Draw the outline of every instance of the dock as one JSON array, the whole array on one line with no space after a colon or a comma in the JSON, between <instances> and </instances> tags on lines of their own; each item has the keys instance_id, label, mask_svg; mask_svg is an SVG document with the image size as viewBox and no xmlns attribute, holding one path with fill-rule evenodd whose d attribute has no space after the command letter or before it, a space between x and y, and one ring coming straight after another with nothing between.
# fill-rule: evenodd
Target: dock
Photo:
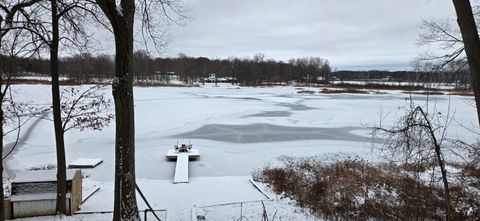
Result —
<instances>
[{"instance_id":1,"label":"dock","mask_svg":"<svg viewBox=\"0 0 480 221\"><path fill-rule=\"evenodd\" d=\"M73 168L82 168L86 169L90 168L94 168L96 167L104 161L101 159L82 158L80 158L73 162L69 164L68 163L68 168L72 169Z\"/></svg>"},{"instance_id":2,"label":"dock","mask_svg":"<svg viewBox=\"0 0 480 221\"><path fill-rule=\"evenodd\" d=\"M167 152L166 158L169 160L176 160L176 162L175 173L173 182L174 184L181 183L188 183L189 181L189 160L192 159L198 159L200 156L199 151L196 149L192 149L187 152L179 152L175 150L172 149Z\"/></svg>"},{"instance_id":3,"label":"dock","mask_svg":"<svg viewBox=\"0 0 480 221\"><path fill-rule=\"evenodd\" d=\"M179 154L177 158L175 170L174 180L173 183L188 183L189 181L189 159L188 155L184 154Z\"/></svg>"},{"instance_id":4,"label":"dock","mask_svg":"<svg viewBox=\"0 0 480 221\"><path fill-rule=\"evenodd\" d=\"M197 159L200 157L199 150L197 149L192 149L187 152L180 152L173 149L168 150L168 151L166 156L167 160L176 160L179 154L180 155L188 155L188 158L191 159Z\"/></svg>"}]
</instances>

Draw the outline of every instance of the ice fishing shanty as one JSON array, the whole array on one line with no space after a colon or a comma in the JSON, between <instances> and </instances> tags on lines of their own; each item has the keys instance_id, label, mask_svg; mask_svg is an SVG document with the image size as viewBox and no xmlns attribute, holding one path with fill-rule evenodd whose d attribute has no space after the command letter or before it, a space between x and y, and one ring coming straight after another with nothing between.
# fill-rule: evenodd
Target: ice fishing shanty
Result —
<instances>
[{"instance_id":1,"label":"ice fishing shanty","mask_svg":"<svg viewBox=\"0 0 480 221\"><path fill-rule=\"evenodd\" d=\"M176 160L175 174L173 183L189 183L189 159L198 159L200 156L198 149L193 149L191 144L183 144L179 145L174 145L174 149L169 149L166 156L167 160Z\"/></svg>"},{"instance_id":2,"label":"ice fishing shanty","mask_svg":"<svg viewBox=\"0 0 480 221\"><path fill-rule=\"evenodd\" d=\"M36 216L54 215L56 212L56 185L57 179L55 170L51 171L33 171L18 173L11 184L10 209L11 218L31 217ZM78 211L82 201L82 179L80 170L67 170L67 201L66 203L68 215L72 215L77 211Z\"/></svg>"}]
</instances>

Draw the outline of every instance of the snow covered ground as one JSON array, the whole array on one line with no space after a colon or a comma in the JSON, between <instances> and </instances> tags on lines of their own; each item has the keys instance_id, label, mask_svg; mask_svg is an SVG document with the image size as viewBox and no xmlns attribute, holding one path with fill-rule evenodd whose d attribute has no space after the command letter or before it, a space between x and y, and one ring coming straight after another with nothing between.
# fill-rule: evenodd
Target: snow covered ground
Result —
<instances>
[{"instance_id":1,"label":"snow covered ground","mask_svg":"<svg viewBox=\"0 0 480 221\"><path fill-rule=\"evenodd\" d=\"M206 85L196 88L155 87L134 89L136 132L136 173L139 185L155 209L166 209L168 220L190 220L194 205L205 206L236 202L266 200L265 196L258 191L248 180L252 171L269 163L275 163L275 158L282 155L303 156L347 154L357 155L373 161L380 159L372 153L370 131L364 126L378 124L381 118L384 126L392 125L394 119L403 114L404 107L409 104L409 95L390 90L385 94L312 94L296 93L301 90L321 91L319 88L271 87L257 88L223 85L216 87ZM87 181L101 187L82 207L82 211L112 211L114 167L114 123L100 131L81 131L73 130L66 133L67 163L83 158L101 158L104 162L94 169L83 169ZM53 125L49 120L33 119L22 130L22 140L12 155L6 159L7 173L12 176L18 171L22 171L55 163L55 155ZM429 109L435 108L445 114L450 110L456 120L450 125L449 137L462 137L471 141L477 138L464 127L478 130L473 97L451 96L429 96ZM202 153L200 159L190 163L190 184L172 184L175 162L165 160L166 151L178 143L190 143ZM34 105L50 106L50 87L46 85L14 85L15 96ZM416 103L425 106L427 97L422 95L412 95ZM140 209L146 208L139 196ZM6 137L6 143L12 142L12 137ZM106 94L111 97L111 92L107 89ZM216 219L222 220L220 213Z\"/></svg>"}]
</instances>

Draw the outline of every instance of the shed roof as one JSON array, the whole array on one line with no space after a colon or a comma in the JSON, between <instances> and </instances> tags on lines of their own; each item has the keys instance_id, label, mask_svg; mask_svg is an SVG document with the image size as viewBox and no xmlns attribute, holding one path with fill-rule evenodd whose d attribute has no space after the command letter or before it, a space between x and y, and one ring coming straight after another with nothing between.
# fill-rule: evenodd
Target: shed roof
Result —
<instances>
[{"instance_id":1,"label":"shed roof","mask_svg":"<svg viewBox=\"0 0 480 221\"><path fill-rule=\"evenodd\" d=\"M40 182L55 182L57 179L56 175L58 171L54 170L44 170L42 171L30 171L18 173L16 174L14 179L12 180L12 184L15 183L19 183ZM66 175L67 181L72 180L75 174L76 170L67 170L67 174Z\"/></svg>"}]
</instances>

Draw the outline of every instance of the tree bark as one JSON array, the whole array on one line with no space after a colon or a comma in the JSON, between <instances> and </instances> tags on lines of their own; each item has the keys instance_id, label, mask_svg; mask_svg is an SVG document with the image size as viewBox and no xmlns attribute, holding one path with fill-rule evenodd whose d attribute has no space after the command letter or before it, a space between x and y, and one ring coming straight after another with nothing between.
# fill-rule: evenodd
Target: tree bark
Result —
<instances>
[{"instance_id":1,"label":"tree bark","mask_svg":"<svg viewBox=\"0 0 480 221\"><path fill-rule=\"evenodd\" d=\"M445 163L443 158L441 152L440 146L435 142L435 152L437 160L438 160L441 171L442 176L442 180L444 187L444 194L446 207L446 221L453 220L453 213L451 205L450 192L447 176L447 172L445 167Z\"/></svg>"},{"instance_id":2,"label":"tree bark","mask_svg":"<svg viewBox=\"0 0 480 221\"><path fill-rule=\"evenodd\" d=\"M477 110L477 115L479 124L480 126L480 78L479 74L480 70L480 41L477 28L474 17L470 1L466 0L453 0L453 2L457 16L457 22L460 28L461 33L464 44L465 52L467 56L468 61L471 75L471 82L475 97L475 101Z\"/></svg>"},{"instance_id":3,"label":"tree bark","mask_svg":"<svg viewBox=\"0 0 480 221\"><path fill-rule=\"evenodd\" d=\"M0 208L0 221L4 221L5 219L4 197L3 180L3 169L4 171L3 165L3 123L4 119L3 114L3 102L0 102L0 134L2 137L0 137L0 154L1 152L0 159L0 180L2 184L0 185L2 185L0 189L0 197L1 201Z\"/></svg>"},{"instance_id":4,"label":"tree bark","mask_svg":"<svg viewBox=\"0 0 480 221\"><path fill-rule=\"evenodd\" d=\"M52 20L52 40L50 46L50 63L52 82L52 95L53 115L56 145L57 163L57 191L56 210L57 214L67 214L66 207L66 162L65 157L64 134L62 126L61 111L60 97L58 65L59 30L59 21L57 5L57 0L51 0Z\"/></svg>"},{"instance_id":5,"label":"tree bark","mask_svg":"<svg viewBox=\"0 0 480 221\"><path fill-rule=\"evenodd\" d=\"M114 96L116 123L115 152L115 177L114 206L113 221L121 220L140 220L136 199L135 184L135 145L134 114L133 87L133 74L132 70L133 58L133 29L135 9L135 0L122 0L118 8L114 0L97 0L98 4L109 20L112 26L115 38L115 46L116 50L115 61L115 78L112 87L113 98Z\"/></svg>"},{"instance_id":6,"label":"tree bark","mask_svg":"<svg viewBox=\"0 0 480 221\"><path fill-rule=\"evenodd\" d=\"M0 94L0 124L0 135L2 136L0 139L0 179L1 183L0 190L0 197L1 201L0 208L0 221L4 221L5 219L4 197L3 180L3 169L4 171L3 162L3 144L4 146L3 139L3 125L4 119L3 106L3 102L4 94ZM2 31L2 27L0 25L0 50L2 47L2 40L3 36L1 35ZM1 74L0 76L0 89L2 88L3 82L3 78ZM0 24L3 19L0 15Z\"/></svg>"},{"instance_id":7,"label":"tree bark","mask_svg":"<svg viewBox=\"0 0 480 221\"><path fill-rule=\"evenodd\" d=\"M133 81L131 69L132 65L133 47L133 30L124 29L122 34L115 34L116 52L115 60L116 66L115 77L115 81L112 87L115 106L116 124L115 161L115 179L114 220L139 220L139 216L136 199L135 188L135 145L134 114L133 87Z\"/></svg>"}]
</instances>

